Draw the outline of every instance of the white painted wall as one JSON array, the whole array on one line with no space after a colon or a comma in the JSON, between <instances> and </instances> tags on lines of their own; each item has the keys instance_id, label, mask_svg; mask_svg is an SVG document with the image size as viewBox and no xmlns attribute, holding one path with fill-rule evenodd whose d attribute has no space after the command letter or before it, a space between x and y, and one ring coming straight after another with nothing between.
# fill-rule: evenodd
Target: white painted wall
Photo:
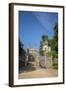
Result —
<instances>
[{"instance_id":1,"label":"white painted wall","mask_svg":"<svg viewBox=\"0 0 66 90\"><path fill-rule=\"evenodd\" d=\"M8 16L8 3L11 2L18 2L22 3L20 2L25 3L34 3L38 4L36 3L41 4L49 4L54 5L52 4L57 5L64 5L66 7L66 0L0 0L0 90L12 90L10 89L15 90L50 90L48 89L53 90L66 90L66 84L62 85L55 85L41 86L28 87L24 87L12 88L8 87L8 59L9 61L8 56L9 58L8 54L9 56L8 52L9 54L8 49L9 51L8 44L8 39L9 41L8 32L8 23L9 25L8 19L9 21ZM65 15L66 13L66 8L65 9ZM66 22L66 17L65 20ZM66 34L66 30L65 33ZM66 35L65 36L66 39ZM66 64L66 62L64 63ZM65 66L66 69L66 65ZM65 49L66 51L66 48Z\"/></svg>"}]
</instances>

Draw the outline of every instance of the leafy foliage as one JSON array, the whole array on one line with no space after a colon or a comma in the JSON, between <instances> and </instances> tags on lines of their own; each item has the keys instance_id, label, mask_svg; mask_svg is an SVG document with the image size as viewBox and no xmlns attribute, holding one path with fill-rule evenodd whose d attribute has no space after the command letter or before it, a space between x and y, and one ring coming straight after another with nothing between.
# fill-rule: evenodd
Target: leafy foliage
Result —
<instances>
[{"instance_id":1,"label":"leafy foliage","mask_svg":"<svg viewBox=\"0 0 66 90\"><path fill-rule=\"evenodd\" d=\"M42 41L48 40L48 36L46 35L42 35Z\"/></svg>"},{"instance_id":2,"label":"leafy foliage","mask_svg":"<svg viewBox=\"0 0 66 90\"><path fill-rule=\"evenodd\" d=\"M55 64L54 62L52 66L53 66L53 69L58 69L58 63Z\"/></svg>"},{"instance_id":3,"label":"leafy foliage","mask_svg":"<svg viewBox=\"0 0 66 90\"><path fill-rule=\"evenodd\" d=\"M57 23L54 27L54 35L51 41L51 45L52 53L53 58L58 57L58 25Z\"/></svg>"},{"instance_id":4,"label":"leafy foliage","mask_svg":"<svg viewBox=\"0 0 66 90\"><path fill-rule=\"evenodd\" d=\"M41 56L44 56L44 52L42 48L43 48L43 42L47 40L48 40L48 36L46 35L42 35L41 39L39 52Z\"/></svg>"},{"instance_id":5,"label":"leafy foliage","mask_svg":"<svg viewBox=\"0 0 66 90\"><path fill-rule=\"evenodd\" d=\"M20 40L19 41L19 54L23 56L24 56L26 52L25 51L23 48L23 46L24 46Z\"/></svg>"}]
</instances>

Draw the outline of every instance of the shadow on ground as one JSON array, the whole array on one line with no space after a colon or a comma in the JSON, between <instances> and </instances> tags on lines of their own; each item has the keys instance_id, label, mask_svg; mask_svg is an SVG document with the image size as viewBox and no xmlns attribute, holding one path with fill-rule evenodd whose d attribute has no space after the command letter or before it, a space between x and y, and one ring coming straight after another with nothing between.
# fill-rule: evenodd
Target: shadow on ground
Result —
<instances>
[{"instance_id":1,"label":"shadow on ground","mask_svg":"<svg viewBox=\"0 0 66 90\"><path fill-rule=\"evenodd\" d=\"M33 65L35 64L29 63L28 62L27 66L21 66L19 69L19 73L32 71L36 70L35 66Z\"/></svg>"}]
</instances>

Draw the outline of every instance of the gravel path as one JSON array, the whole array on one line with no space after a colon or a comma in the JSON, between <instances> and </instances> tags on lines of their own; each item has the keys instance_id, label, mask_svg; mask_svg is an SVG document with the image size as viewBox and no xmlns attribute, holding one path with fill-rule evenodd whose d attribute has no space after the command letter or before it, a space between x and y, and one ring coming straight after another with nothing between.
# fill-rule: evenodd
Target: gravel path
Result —
<instances>
[{"instance_id":1,"label":"gravel path","mask_svg":"<svg viewBox=\"0 0 66 90\"><path fill-rule=\"evenodd\" d=\"M30 62L27 66L27 67L22 68L21 72L19 73L18 78L21 79L34 78L40 78L53 77L57 77L58 75L58 70L57 69L47 68L40 68L39 63L38 61L40 60L36 60L35 62Z\"/></svg>"},{"instance_id":2,"label":"gravel path","mask_svg":"<svg viewBox=\"0 0 66 90\"><path fill-rule=\"evenodd\" d=\"M58 75L58 71L54 69L45 69L39 68L41 69L37 69L33 71L27 71L29 72L26 71L18 74L20 75L18 76L20 80L21 79L32 78L39 78L52 77L57 77Z\"/></svg>"}]
</instances>

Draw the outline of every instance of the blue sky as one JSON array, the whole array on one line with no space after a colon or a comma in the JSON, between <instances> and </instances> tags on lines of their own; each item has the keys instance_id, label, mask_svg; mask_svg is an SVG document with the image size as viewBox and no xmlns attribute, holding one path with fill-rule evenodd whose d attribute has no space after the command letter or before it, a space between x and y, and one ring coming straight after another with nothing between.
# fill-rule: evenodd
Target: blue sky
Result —
<instances>
[{"instance_id":1,"label":"blue sky","mask_svg":"<svg viewBox=\"0 0 66 90\"><path fill-rule=\"evenodd\" d=\"M24 44L24 48L30 47L28 48L34 48L39 49L40 45L41 37L42 35L46 35L49 37L47 38L52 38L52 37L54 33L54 29L53 29L55 24L58 22L58 14L57 13L47 12L39 12L25 11L19 11L19 35L20 41Z\"/></svg>"}]
</instances>

